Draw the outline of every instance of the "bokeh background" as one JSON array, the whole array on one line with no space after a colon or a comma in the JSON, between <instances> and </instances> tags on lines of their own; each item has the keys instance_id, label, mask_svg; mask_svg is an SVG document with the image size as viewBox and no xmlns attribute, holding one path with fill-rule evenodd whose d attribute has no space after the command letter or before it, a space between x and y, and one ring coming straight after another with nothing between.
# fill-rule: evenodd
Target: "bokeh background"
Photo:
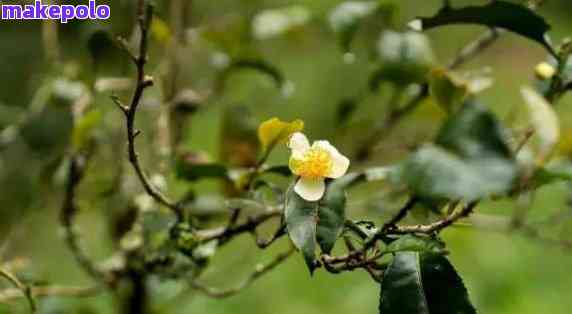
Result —
<instances>
[{"instance_id":1,"label":"bokeh background","mask_svg":"<svg viewBox=\"0 0 572 314\"><path fill-rule=\"evenodd\" d=\"M133 28L134 1L107 1L112 7L112 18L107 21L74 21L58 27L61 64L52 64L42 36L42 23L38 21L0 21L0 131L16 125L21 131L19 136L3 141L0 150L0 264L18 258L26 260L24 277L42 284L83 285L91 282L76 265L59 235L58 214L63 189L60 162L68 146L71 123L69 110L58 104L43 105L41 91L46 81L63 74L74 76L89 84L101 77L126 77L134 73L125 55L117 51L104 51L105 60L93 63L93 47L105 42L89 43L91 36L99 30L128 37ZM355 62L347 63L327 22L328 13L341 1L333 0L194 0L188 14L188 46L177 56L182 60L178 85L206 95L212 92L217 62L222 56L220 47L196 36L201 27L214 24L233 41L236 28L226 22L264 9L293 4L306 5L313 14L312 21L286 37L255 43L257 54L277 67L288 81L288 90L278 89L268 77L252 71L239 72L228 79L223 94L207 98L186 128L183 147L203 151L216 159L221 148L220 131L223 113L229 106L240 104L250 109L256 122L275 116L288 120L301 117L311 138L330 138L342 151L349 152L361 134L382 117L390 90L386 88L360 104L348 122L340 125L336 107L342 100L363 94L371 68L368 48L382 31L377 23L367 23L359 30L354 46ZM460 227L447 229L443 234L451 252L451 259L464 279L472 299L480 313L529 314L547 313L570 314L572 283L572 249L554 246L516 234L491 232ZM300 256L296 256L242 293L227 299L214 300L192 291L179 295L181 284L154 281L152 291L158 313L274 313L377 313L379 286L362 271L334 275L320 271L310 278ZM100 107L104 117L97 138L100 150L81 189L79 224L86 244L95 259L104 260L112 250L109 219L124 199L105 194L113 183L114 173L123 168L129 180L131 169L126 167L121 115L109 99L110 92L95 92L93 106ZM482 100L503 120L510 120L510 113L522 106L519 88L532 82L534 65L546 58L546 52L536 44L511 34L503 34L495 45L464 66L463 70L487 70L495 80L494 86L483 93ZM382 143L370 164L384 165L402 159L411 147L430 140L445 115L438 107L427 100ZM247 235L218 251L204 277L208 283L224 287L238 282L258 263L268 260L287 245L286 240L266 251L257 250ZM39 301L41 313L113 313L116 303L112 295L101 294L87 298L44 298ZM439 62L444 65L464 45L485 29L479 27L460 26L429 31L428 35ZM157 151L153 130L161 96L158 87L149 90L138 122L144 130L140 144L145 167L156 170ZM567 206L571 188L563 182L542 188L534 196L531 218L539 220ZM555 43L572 33L572 2L565 0L549 0L538 11L554 26L550 34ZM351 194L349 216L354 218L369 217L380 222L383 194L376 206L367 198L377 194L377 188ZM415 16L433 14L442 2L437 0L400 0L396 24L399 31ZM182 194L190 185L197 193L214 194L220 188L217 182L190 184L168 176L172 195ZM564 137L572 131L572 99L566 97L557 105ZM517 206L513 201L487 201L478 209L483 213L509 215ZM159 74L165 53L158 37L154 40L150 54L149 72ZM164 22L169 23L169 1L157 1L157 14ZM26 312L24 300L13 305L0 305L0 313ZM271 163L284 164L288 155L284 148L271 157ZM554 231L572 237L571 223L565 229ZM459 1L452 4L479 4L487 1ZM41 107L40 112L28 118L35 105ZM137 181L126 181L137 189ZM0 287L10 286L2 281Z\"/></svg>"}]
</instances>

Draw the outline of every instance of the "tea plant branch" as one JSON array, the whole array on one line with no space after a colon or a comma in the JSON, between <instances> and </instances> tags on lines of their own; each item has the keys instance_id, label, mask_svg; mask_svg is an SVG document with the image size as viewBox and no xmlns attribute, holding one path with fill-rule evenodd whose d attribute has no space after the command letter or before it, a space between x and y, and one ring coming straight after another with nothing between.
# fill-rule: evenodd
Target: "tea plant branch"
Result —
<instances>
[{"instance_id":1,"label":"tea plant branch","mask_svg":"<svg viewBox=\"0 0 572 314\"><path fill-rule=\"evenodd\" d=\"M424 225L404 226L397 226L385 232L391 234L398 234L417 233L430 234L438 232L452 225L460 219L468 217L473 211L478 204L478 201L475 201L468 204L458 211L454 212L450 215L444 218L433 223Z\"/></svg>"},{"instance_id":2,"label":"tea plant branch","mask_svg":"<svg viewBox=\"0 0 572 314\"><path fill-rule=\"evenodd\" d=\"M147 62L148 48L148 41L150 24L153 17L153 6L149 4L146 5L144 0L138 0L137 15L140 37L138 51L137 55L133 54L126 45L122 45L124 49L129 55L136 67L136 86L129 106L124 105L117 97L112 97L113 101L124 114L126 121L126 129L128 144L128 154L129 160L147 194L151 196L158 203L168 208L181 220L183 215L180 206L174 202L170 200L155 187L150 182L140 163L135 141L140 132L135 127L136 114L145 90L153 85L153 78L145 74L145 66Z\"/></svg>"},{"instance_id":3,"label":"tea plant branch","mask_svg":"<svg viewBox=\"0 0 572 314\"><path fill-rule=\"evenodd\" d=\"M102 291L98 285L92 285L94 286L79 287L51 286L30 287L30 294L36 298L47 297L71 297L75 298L96 296L95 295ZM0 303L8 303L22 297L26 297L19 288L10 288L8 289L0 290Z\"/></svg>"},{"instance_id":4,"label":"tea plant branch","mask_svg":"<svg viewBox=\"0 0 572 314\"><path fill-rule=\"evenodd\" d=\"M16 287L17 293L23 295L27 299L30 309L30 313L36 313L37 308L32 291L30 287L22 283L17 277L6 270L0 268L0 277L2 277L9 281Z\"/></svg>"},{"instance_id":5,"label":"tea plant branch","mask_svg":"<svg viewBox=\"0 0 572 314\"><path fill-rule=\"evenodd\" d=\"M192 281L189 283L191 288L203 293L208 296L214 298L224 298L229 297L238 293L268 273L287 260L296 250L294 247L290 247L289 250L276 256L271 262L265 265L258 265L254 271L241 283L235 287L227 289L219 289L210 287L197 281Z\"/></svg>"},{"instance_id":6,"label":"tea plant branch","mask_svg":"<svg viewBox=\"0 0 572 314\"><path fill-rule=\"evenodd\" d=\"M248 218L246 222L232 226L228 226L210 229L196 231L195 234L200 241L207 242L214 240L219 240L222 244L228 242L229 239L240 234L248 232L254 232L259 225L271 219L282 215L282 209L273 209L266 212Z\"/></svg>"}]
</instances>

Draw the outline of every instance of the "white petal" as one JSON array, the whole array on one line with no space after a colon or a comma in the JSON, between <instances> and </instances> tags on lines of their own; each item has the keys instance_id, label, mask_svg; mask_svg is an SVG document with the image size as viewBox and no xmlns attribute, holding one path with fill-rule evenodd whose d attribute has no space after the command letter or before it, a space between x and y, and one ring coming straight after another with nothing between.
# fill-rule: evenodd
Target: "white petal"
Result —
<instances>
[{"instance_id":1,"label":"white petal","mask_svg":"<svg viewBox=\"0 0 572 314\"><path fill-rule=\"evenodd\" d=\"M332 168L327 176L327 177L332 178L338 178L342 176L346 173L348 169L350 164L350 160L339 152L338 150L327 141L316 141L313 145L329 152L332 160Z\"/></svg>"},{"instance_id":2,"label":"white petal","mask_svg":"<svg viewBox=\"0 0 572 314\"><path fill-rule=\"evenodd\" d=\"M323 178L314 179L304 178L300 178L296 184L294 190L299 196L308 201L316 201L322 198L324 194L325 190L325 183Z\"/></svg>"},{"instance_id":3,"label":"white petal","mask_svg":"<svg viewBox=\"0 0 572 314\"><path fill-rule=\"evenodd\" d=\"M292 151L293 156L299 158L311 147L307 138L303 133L297 132L293 134L292 133L288 146Z\"/></svg>"}]
</instances>

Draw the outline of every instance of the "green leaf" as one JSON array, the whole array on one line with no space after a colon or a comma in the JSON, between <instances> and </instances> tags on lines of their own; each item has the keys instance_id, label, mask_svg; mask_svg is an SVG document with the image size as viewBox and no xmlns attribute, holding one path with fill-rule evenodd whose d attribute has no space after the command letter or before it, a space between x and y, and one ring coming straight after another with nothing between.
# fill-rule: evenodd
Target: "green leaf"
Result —
<instances>
[{"instance_id":1,"label":"green leaf","mask_svg":"<svg viewBox=\"0 0 572 314\"><path fill-rule=\"evenodd\" d=\"M270 9L259 12L253 19L252 24L252 31L254 38L261 40L273 38L279 36L305 24L311 19L311 12L306 7L299 5L290 6L274 9Z\"/></svg>"},{"instance_id":2,"label":"green leaf","mask_svg":"<svg viewBox=\"0 0 572 314\"><path fill-rule=\"evenodd\" d=\"M543 167L538 168L533 175L529 182L532 188L536 189L542 186L547 185L558 182L567 181L572 181L572 164L569 162L560 162L558 163L552 163Z\"/></svg>"},{"instance_id":3,"label":"green leaf","mask_svg":"<svg viewBox=\"0 0 572 314\"><path fill-rule=\"evenodd\" d=\"M345 189L348 181L341 178L331 182L328 186L324 196L320 202L320 205L318 211L317 240L323 253L330 254L336 241L341 233L343 229L345 221L345 215L346 197Z\"/></svg>"},{"instance_id":4,"label":"green leaf","mask_svg":"<svg viewBox=\"0 0 572 314\"><path fill-rule=\"evenodd\" d=\"M398 85L405 85L425 82L427 74L434 64L434 55L428 39L425 35L417 32L410 32L400 33L392 31L383 32L377 45L377 51L381 65L378 70L374 72L370 79L370 89L374 91L378 89L381 82L388 81Z\"/></svg>"},{"instance_id":5,"label":"green leaf","mask_svg":"<svg viewBox=\"0 0 572 314\"><path fill-rule=\"evenodd\" d=\"M245 70L253 70L265 75L271 78L275 83L278 88L282 88L285 82L284 77L279 69L273 65L266 61L262 59L238 59L233 61L218 74L217 80L218 90L224 90L226 82L230 75L237 72Z\"/></svg>"},{"instance_id":6,"label":"green leaf","mask_svg":"<svg viewBox=\"0 0 572 314\"><path fill-rule=\"evenodd\" d=\"M385 273L381 287L379 311L383 314L476 314L476 311L470 302L467 291L461 279L447 259L443 256L432 254L421 254L417 252L398 252Z\"/></svg>"},{"instance_id":7,"label":"green leaf","mask_svg":"<svg viewBox=\"0 0 572 314\"><path fill-rule=\"evenodd\" d=\"M397 179L404 183L417 195L422 198L433 199L459 199L467 201L472 201L493 195L502 194L509 192L515 180L517 173L516 163L507 144L505 143L500 126L494 116L477 103L467 102L460 111L449 119L441 129L436 140L436 145L425 145L404 162L394 174Z\"/></svg>"},{"instance_id":8,"label":"green leaf","mask_svg":"<svg viewBox=\"0 0 572 314\"><path fill-rule=\"evenodd\" d=\"M277 165L279 166L274 166L267 168L263 170L263 173L269 173L281 175L287 177L291 176L292 174L291 170L290 170L289 166L285 165Z\"/></svg>"},{"instance_id":9,"label":"green leaf","mask_svg":"<svg viewBox=\"0 0 572 314\"><path fill-rule=\"evenodd\" d=\"M370 16L374 15L375 13L383 11L389 18L393 15L397 8L394 2L376 0L374 1L347 1L341 3L333 9L329 16L329 24L333 31L338 34L341 48L345 52L351 51L350 50L351 43L361 21Z\"/></svg>"},{"instance_id":10,"label":"green leaf","mask_svg":"<svg viewBox=\"0 0 572 314\"><path fill-rule=\"evenodd\" d=\"M428 253L441 254L445 251L444 247L444 243L434 238L424 237L409 234L403 236L389 244L386 249L386 252L390 253L394 253L404 251L411 251L415 252Z\"/></svg>"},{"instance_id":11,"label":"green leaf","mask_svg":"<svg viewBox=\"0 0 572 314\"><path fill-rule=\"evenodd\" d=\"M550 26L542 17L526 7L525 6L504 1L494 1L482 6L468 6L456 9L448 7L441 9L435 16L419 18L410 23L411 27L421 30L427 30L432 28L454 24L474 24L505 29L525 37L540 44L548 50L551 54L556 55L554 50L550 43L546 33L550 30Z\"/></svg>"},{"instance_id":12,"label":"green leaf","mask_svg":"<svg viewBox=\"0 0 572 314\"><path fill-rule=\"evenodd\" d=\"M95 109L82 116L75 124L72 133L72 146L75 151L79 151L85 148L89 141L92 137L95 129L101 122L103 117L101 110Z\"/></svg>"},{"instance_id":13,"label":"green leaf","mask_svg":"<svg viewBox=\"0 0 572 314\"><path fill-rule=\"evenodd\" d=\"M306 263L311 273L313 273L315 266L316 233L318 214L318 204L305 201L292 190L294 189L290 189L286 196L284 216L288 234L293 243L302 253Z\"/></svg>"},{"instance_id":14,"label":"green leaf","mask_svg":"<svg viewBox=\"0 0 572 314\"><path fill-rule=\"evenodd\" d=\"M439 105L448 112L451 113L457 110L463 103L469 92L468 85L443 69L436 69L430 72L428 81L430 94L437 103Z\"/></svg>"},{"instance_id":15,"label":"green leaf","mask_svg":"<svg viewBox=\"0 0 572 314\"><path fill-rule=\"evenodd\" d=\"M210 178L214 178L229 179L228 169L222 164L210 163L194 163L190 160L182 157L177 160L176 165L176 173L178 178L184 179L188 181L196 181L201 179Z\"/></svg>"}]
</instances>

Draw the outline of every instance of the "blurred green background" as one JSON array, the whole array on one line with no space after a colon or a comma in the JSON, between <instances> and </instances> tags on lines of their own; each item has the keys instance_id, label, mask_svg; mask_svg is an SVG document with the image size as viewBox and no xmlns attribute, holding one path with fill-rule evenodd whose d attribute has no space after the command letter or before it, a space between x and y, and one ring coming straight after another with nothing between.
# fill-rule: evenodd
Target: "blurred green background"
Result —
<instances>
[{"instance_id":1,"label":"blurred green background","mask_svg":"<svg viewBox=\"0 0 572 314\"><path fill-rule=\"evenodd\" d=\"M236 29L224 21L280 5L303 4L312 10L312 22L285 37L255 43L256 54L278 67L289 82L290 91L279 90L267 76L247 71L230 76L223 94L208 99L194 116L185 136L184 147L218 156L222 112L231 105L242 104L251 109L257 122L276 116L286 120L300 118L305 121L307 134L314 139L324 138L332 141L344 152L350 152L358 137L383 115L389 89L383 87L381 93L362 102L347 125L340 126L336 119L336 106L344 99L359 96L366 88L371 67L368 48L381 32L377 24L368 22L359 31L354 44L355 62L345 63L333 33L327 25L327 15L341 0L194 0L189 13L188 45L178 56L183 60L178 81L180 88L191 88L206 95L212 89L220 47L197 37L196 33L205 25L221 24L219 31L232 37ZM57 165L69 142L69 112L61 106L50 105L23 126L22 136L1 145L0 153L0 263L21 257L30 261L24 276L44 284L83 285L91 282L76 265L60 238L58 212L63 188ZM445 230L443 234L451 252L451 259L464 279L479 313L528 314L546 313L570 314L572 283L572 248L564 249L514 234L500 234L458 227ZM75 21L58 26L61 64L46 63L46 52L42 40L42 26L40 21L0 21L0 131L18 123L33 104L46 80L69 72L89 84L99 77L120 77L134 74L124 53L111 52L103 64L95 65L88 49L89 38L97 29L128 37L132 30L134 1L121 0L111 3L113 17L108 21ZM379 287L362 270L335 276L320 270L310 278L300 256L295 257L241 293L228 299L214 300L192 291L178 295L182 285L170 282L153 282L152 293L160 313L377 313ZM103 260L112 250L108 224L111 214L123 200L99 197L113 184L113 175L125 160L121 115L109 99L109 92L94 93L94 105L102 110L104 119L97 138L100 150L81 189L79 224L87 246L96 260ZM504 34L494 46L464 66L462 70L489 68L496 83L481 98L502 120L509 119L511 110L522 105L519 88L532 82L534 65L546 58L546 52L536 44L511 34ZM272 256L287 246L285 238L276 247L263 251L256 249L248 235L244 236L218 252L203 278L210 284L223 287L236 284L258 263L270 260ZM433 104L426 101L382 144L370 164L383 165L402 159L410 147L431 139L445 114ZM83 299L63 298L44 298L39 301L41 313L112 313L116 305L112 295L103 294ZM431 30L428 34L440 64L446 64L455 53L484 29L470 25ZM139 142L145 168L153 169L158 159L152 131L159 111L160 94L158 86L148 91L138 124L146 131ZM539 11L553 26L551 36L556 43L572 33L572 2L565 0L549 0ZM563 183L542 188L535 195L531 219L540 219L567 206L569 187ZM442 1L400 0L397 24L399 31L415 16L433 14ZM381 215L377 206L364 206L364 199L379 191L372 189L351 194L349 217L354 218L370 217L379 222ZM478 207L480 212L509 215L517 206L512 201L489 201ZM572 131L572 100L568 96L558 104L563 135ZM151 49L149 71L156 75L160 74L164 50L156 40ZM0 313L26 312L26 305L22 300L13 305L0 305ZM190 185L168 177L172 194L182 193ZM218 183L192 184L197 191L212 194L218 190ZM159 18L169 23L168 0L156 4ZM286 150L282 149L271 157L271 164L285 164ZM129 184L137 186L130 169L124 165ZM452 1L454 5L486 3L485 1ZM572 238L572 225L568 222L566 233ZM10 286L2 281L0 287Z\"/></svg>"}]
</instances>

